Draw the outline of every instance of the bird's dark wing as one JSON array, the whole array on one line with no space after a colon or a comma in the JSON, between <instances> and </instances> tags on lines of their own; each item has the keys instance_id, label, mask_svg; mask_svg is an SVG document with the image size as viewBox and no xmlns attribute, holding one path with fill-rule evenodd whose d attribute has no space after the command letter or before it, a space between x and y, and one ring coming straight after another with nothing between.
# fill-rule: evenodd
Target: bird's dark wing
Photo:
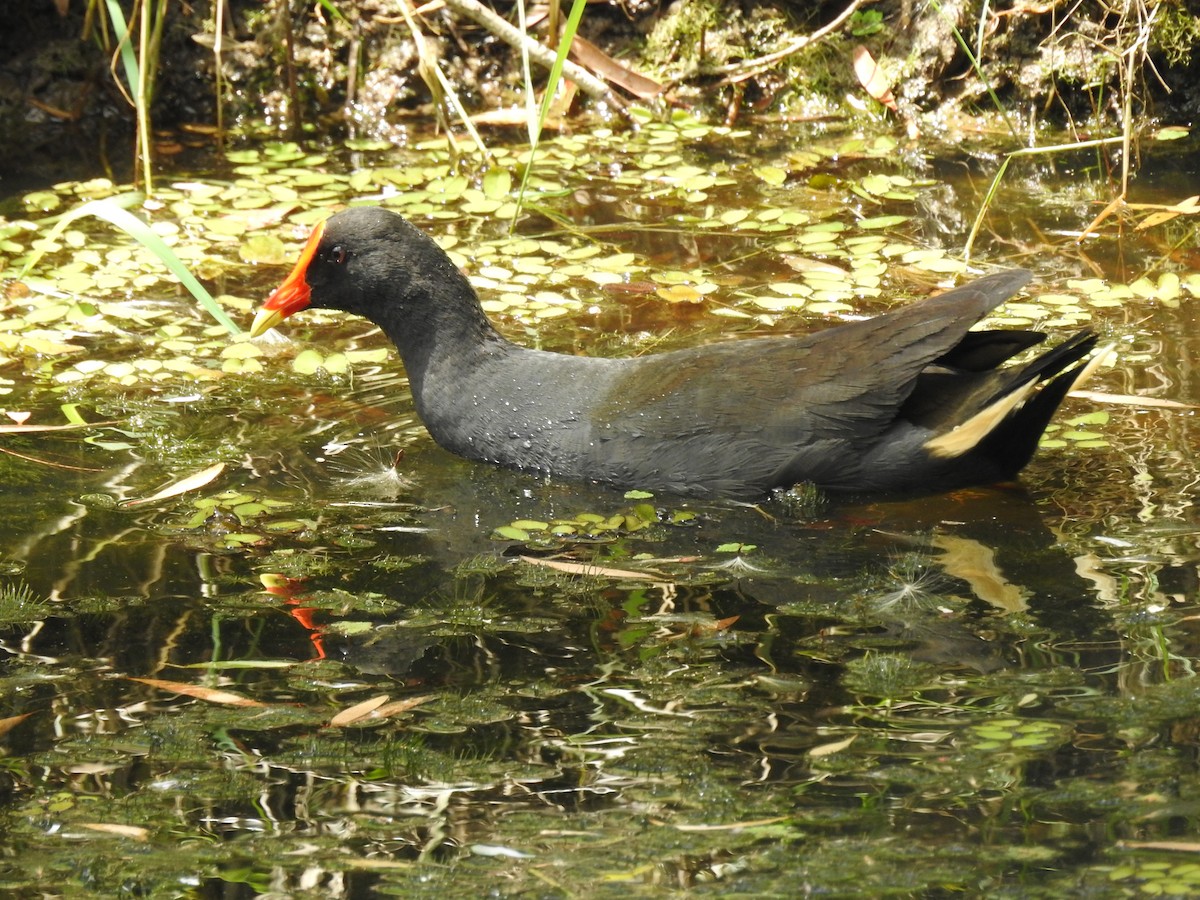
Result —
<instances>
[{"instance_id":1,"label":"bird's dark wing","mask_svg":"<svg viewBox=\"0 0 1200 900\"><path fill-rule=\"evenodd\" d=\"M796 446L812 441L872 441L889 428L912 391L921 372L931 365L973 371L989 368L1037 340L1011 336L1020 332L983 332L964 341L970 327L1027 281L1030 273L1016 270L988 276L939 296L863 321L853 322L798 338L763 338L731 342L648 357L591 411L593 431L603 437L625 433L667 441L699 434L758 435L765 443Z\"/></svg>"}]
</instances>

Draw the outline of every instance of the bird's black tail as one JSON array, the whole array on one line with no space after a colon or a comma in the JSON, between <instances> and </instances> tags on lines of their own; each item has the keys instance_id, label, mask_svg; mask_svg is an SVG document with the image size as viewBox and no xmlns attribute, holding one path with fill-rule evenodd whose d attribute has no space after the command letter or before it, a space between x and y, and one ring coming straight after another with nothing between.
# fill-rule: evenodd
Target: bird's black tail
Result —
<instances>
[{"instance_id":1,"label":"bird's black tail","mask_svg":"<svg viewBox=\"0 0 1200 900\"><path fill-rule=\"evenodd\" d=\"M1076 335L1050 352L1033 361L1022 370L1019 383L1014 389L1032 382L1043 382L1040 388L980 443L978 451L1010 469L1007 477L1013 477L1030 461L1047 426L1068 392L1088 378L1100 362L1101 356L1089 361L1082 361L1096 346L1098 338L1094 333L1085 331Z\"/></svg>"}]
</instances>

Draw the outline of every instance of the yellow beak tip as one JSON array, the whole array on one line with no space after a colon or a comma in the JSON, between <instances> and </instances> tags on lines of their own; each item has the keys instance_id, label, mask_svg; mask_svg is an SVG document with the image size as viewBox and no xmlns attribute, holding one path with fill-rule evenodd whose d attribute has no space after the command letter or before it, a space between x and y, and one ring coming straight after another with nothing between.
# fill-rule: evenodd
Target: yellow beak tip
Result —
<instances>
[{"instance_id":1,"label":"yellow beak tip","mask_svg":"<svg viewBox=\"0 0 1200 900\"><path fill-rule=\"evenodd\" d=\"M251 338L256 338L280 324L285 318L276 311L264 309L259 309L254 319L249 332Z\"/></svg>"}]
</instances>

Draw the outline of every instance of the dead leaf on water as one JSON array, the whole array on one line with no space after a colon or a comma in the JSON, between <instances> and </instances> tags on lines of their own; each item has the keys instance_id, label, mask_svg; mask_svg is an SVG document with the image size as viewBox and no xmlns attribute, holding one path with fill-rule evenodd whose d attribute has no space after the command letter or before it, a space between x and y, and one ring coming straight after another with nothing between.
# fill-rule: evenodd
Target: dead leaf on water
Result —
<instances>
[{"instance_id":1,"label":"dead leaf on water","mask_svg":"<svg viewBox=\"0 0 1200 900\"><path fill-rule=\"evenodd\" d=\"M852 736L842 740L814 747L809 752L809 756L813 758L819 758L835 754L849 747L857 738L857 736Z\"/></svg>"},{"instance_id":2,"label":"dead leaf on water","mask_svg":"<svg viewBox=\"0 0 1200 900\"><path fill-rule=\"evenodd\" d=\"M1186 841L1119 841L1116 846L1124 848L1160 850L1195 853L1200 852L1200 842Z\"/></svg>"},{"instance_id":3,"label":"dead leaf on water","mask_svg":"<svg viewBox=\"0 0 1200 900\"><path fill-rule=\"evenodd\" d=\"M95 762L91 763L82 763L72 764L66 767L65 771L69 774L74 775L107 775L117 770L120 766L115 763L102 763Z\"/></svg>"},{"instance_id":4,"label":"dead leaf on water","mask_svg":"<svg viewBox=\"0 0 1200 900\"><path fill-rule=\"evenodd\" d=\"M380 707L375 711L375 716L379 718L387 718L409 710L423 704L432 699L431 695L421 696L395 701Z\"/></svg>"},{"instance_id":5,"label":"dead leaf on water","mask_svg":"<svg viewBox=\"0 0 1200 900\"><path fill-rule=\"evenodd\" d=\"M235 693L187 683L180 683L159 679L131 677L130 680L182 695L222 705L232 706L264 708L268 705Z\"/></svg>"},{"instance_id":6,"label":"dead leaf on water","mask_svg":"<svg viewBox=\"0 0 1200 900\"><path fill-rule=\"evenodd\" d=\"M691 637L705 637L728 630L740 619L740 614L715 620L695 623L691 630Z\"/></svg>"},{"instance_id":7,"label":"dead leaf on water","mask_svg":"<svg viewBox=\"0 0 1200 900\"><path fill-rule=\"evenodd\" d=\"M358 722L383 705L390 699L387 694L373 697L352 706L333 716L329 722L330 726L339 727Z\"/></svg>"},{"instance_id":8,"label":"dead leaf on water","mask_svg":"<svg viewBox=\"0 0 1200 900\"><path fill-rule=\"evenodd\" d=\"M116 424L114 421L100 421L102 422L56 425L27 425L23 424L9 425L0 425L0 434L19 434L87 429Z\"/></svg>"},{"instance_id":9,"label":"dead leaf on water","mask_svg":"<svg viewBox=\"0 0 1200 900\"><path fill-rule=\"evenodd\" d=\"M794 254L781 254L780 259L795 271L807 273L812 272L826 273L837 278L848 279L850 275L846 270L826 261Z\"/></svg>"},{"instance_id":10,"label":"dead leaf on water","mask_svg":"<svg viewBox=\"0 0 1200 900\"><path fill-rule=\"evenodd\" d=\"M1194 195L1176 204L1171 205L1126 203L1128 208L1136 210L1150 209L1155 210L1134 228L1139 231L1147 229L1164 223L1181 215L1194 215L1200 212L1200 195Z\"/></svg>"},{"instance_id":11,"label":"dead leaf on water","mask_svg":"<svg viewBox=\"0 0 1200 900\"><path fill-rule=\"evenodd\" d=\"M224 471L225 463L218 463L171 484L145 498L129 500L120 505L124 507L131 507L150 503L177 496L200 488L209 484Z\"/></svg>"},{"instance_id":12,"label":"dead leaf on water","mask_svg":"<svg viewBox=\"0 0 1200 900\"><path fill-rule=\"evenodd\" d=\"M659 580L654 576L647 573L586 564L524 556L519 556L521 560L532 565L541 566L572 574L594 576L602 576L618 578Z\"/></svg>"},{"instance_id":13,"label":"dead leaf on water","mask_svg":"<svg viewBox=\"0 0 1200 900\"><path fill-rule=\"evenodd\" d=\"M656 292L662 299L674 303L700 303L704 296L691 285L679 284L658 288Z\"/></svg>"},{"instance_id":14,"label":"dead leaf on water","mask_svg":"<svg viewBox=\"0 0 1200 900\"><path fill-rule=\"evenodd\" d=\"M370 698L346 709L334 716L328 724L332 727L343 727L359 723L365 720L379 720L405 712L428 701L431 697L426 695L388 702L389 698L386 694Z\"/></svg>"},{"instance_id":15,"label":"dead leaf on water","mask_svg":"<svg viewBox=\"0 0 1200 900\"><path fill-rule=\"evenodd\" d=\"M363 870L393 870L412 869L418 867L419 863L412 861L375 858L348 858L343 864L348 868Z\"/></svg>"},{"instance_id":16,"label":"dead leaf on water","mask_svg":"<svg viewBox=\"0 0 1200 900\"><path fill-rule=\"evenodd\" d=\"M1098 402L1125 405L1140 406L1150 408L1181 409L1189 409L1200 408L1200 404L1196 404L1173 400L1166 398L1161 398L1083 390L1069 392L1070 397Z\"/></svg>"},{"instance_id":17,"label":"dead leaf on water","mask_svg":"<svg viewBox=\"0 0 1200 900\"><path fill-rule=\"evenodd\" d=\"M98 468L74 466L69 464L56 462L51 460L22 453L4 447L0 447L0 452L33 463L50 467L55 468L73 471L80 471L97 472L102 470Z\"/></svg>"},{"instance_id":18,"label":"dead leaf on water","mask_svg":"<svg viewBox=\"0 0 1200 900\"><path fill-rule=\"evenodd\" d=\"M715 832L737 830L755 827L762 827L789 821L792 817L786 816L719 824L694 825L678 824L671 825L677 830L684 832Z\"/></svg>"},{"instance_id":19,"label":"dead leaf on water","mask_svg":"<svg viewBox=\"0 0 1200 900\"><path fill-rule=\"evenodd\" d=\"M150 833L148 829L142 827L109 823L81 823L81 827L94 831L132 839L140 841L147 841Z\"/></svg>"}]
</instances>

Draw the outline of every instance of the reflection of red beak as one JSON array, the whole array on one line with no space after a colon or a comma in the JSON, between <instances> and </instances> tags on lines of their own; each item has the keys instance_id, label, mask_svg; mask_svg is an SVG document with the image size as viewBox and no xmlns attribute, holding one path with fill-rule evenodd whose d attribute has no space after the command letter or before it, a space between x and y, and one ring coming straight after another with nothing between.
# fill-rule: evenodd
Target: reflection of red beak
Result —
<instances>
[{"instance_id":1,"label":"reflection of red beak","mask_svg":"<svg viewBox=\"0 0 1200 900\"><path fill-rule=\"evenodd\" d=\"M293 578L277 573L263 573L259 575L259 580L266 592L274 596L290 599L294 597L303 590L304 579Z\"/></svg>"},{"instance_id":2,"label":"reflection of red beak","mask_svg":"<svg viewBox=\"0 0 1200 900\"><path fill-rule=\"evenodd\" d=\"M302 591L304 579L291 578L277 573L263 573L258 577L267 593L283 598L290 608L289 613L308 634L314 653L313 660L326 659L323 643L323 628L315 620L316 609L299 605L304 601L299 595Z\"/></svg>"}]
</instances>

